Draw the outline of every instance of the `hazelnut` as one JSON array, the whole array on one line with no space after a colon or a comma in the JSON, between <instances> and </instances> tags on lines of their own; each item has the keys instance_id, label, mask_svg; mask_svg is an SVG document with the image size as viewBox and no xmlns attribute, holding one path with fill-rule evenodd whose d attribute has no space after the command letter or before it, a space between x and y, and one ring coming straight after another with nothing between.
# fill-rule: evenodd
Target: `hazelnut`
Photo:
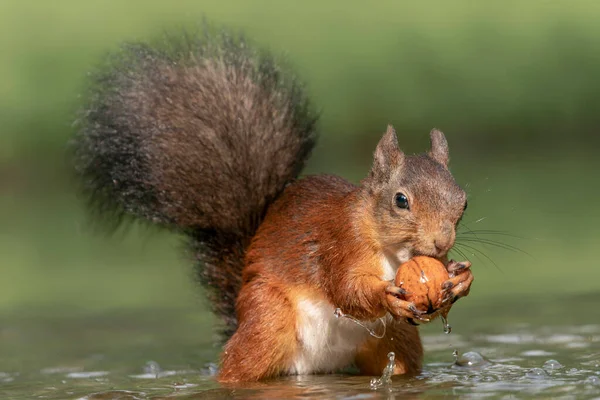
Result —
<instances>
[{"instance_id":1,"label":"hazelnut","mask_svg":"<svg viewBox=\"0 0 600 400\"><path fill-rule=\"evenodd\" d=\"M395 280L395 285L402 288L406 291L405 299L415 304L416 308L428 314L434 314L440 307L442 292L442 284L449 279L449 274L446 268L442 262L434 258L423 256L417 256L400 265L398 269Z\"/></svg>"}]
</instances>

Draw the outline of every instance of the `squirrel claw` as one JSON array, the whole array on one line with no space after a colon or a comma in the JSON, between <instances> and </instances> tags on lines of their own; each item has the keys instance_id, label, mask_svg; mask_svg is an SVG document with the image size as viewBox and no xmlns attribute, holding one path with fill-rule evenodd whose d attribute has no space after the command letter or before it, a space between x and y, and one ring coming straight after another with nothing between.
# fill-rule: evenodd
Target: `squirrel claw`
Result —
<instances>
[{"instance_id":1,"label":"squirrel claw","mask_svg":"<svg viewBox=\"0 0 600 400\"><path fill-rule=\"evenodd\" d=\"M454 285L451 281L447 281L442 285L442 289L445 291L447 291L453 287Z\"/></svg>"},{"instance_id":2,"label":"squirrel claw","mask_svg":"<svg viewBox=\"0 0 600 400\"><path fill-rule=\"evenodd\" d=\"M423 316L426 312L419 310L414 303L398 298L395 290L391 289L391 294L390 290L386 289L385 294L385 307L389 313L397 319L405 318L406 319L410 318L413 319L428 322L427 318Z\"/></svg>"},{"instance_id":3,"label":"squirrel claw","mask_svg":"<svg viewBox=\"0 0 600 400\"><path fill-rule=\"evenodd\" d=\"M447 265L446 268L449 273L451 278L458 275L462 273L466 270L471 267L471 262L467 261L458 262L454 260L450 260Z\"/></svg>"},{"instance_id":4,"label":"squirrel claw","mask_svg":"<svg viewBox=\"0 0 600 400\"><path fill-rule=\"evenodd\" d=\"M452 304L458 300L458 296L455 296L450 293L449 293L445 295L441 301L441 304L445 305L448 303Z\"/></svg>"},{"instance_id":5,"label":"squirrel claw","mask_svg":"<svg viewBox=\"0 0 600 400\"><path fill-rule=\"evenodd\" d=\"M400 287L392 285L388 285L385 290L387 294L395 295L399 297L404 295L408 292L404 289Z\"/></svg>"},{"instance_id":6,"label":"squirrel claw","mask_svg":"<svg viewBox=\"0 0 600 400\"><path fill-rule=\"evenodd\" d=\"M416 316L416 318L420 321L424 322L425 323L430 322L430 318L428 318L420 316Z\"/></svg>"},{"instance_id":7,"label":"squirrel claw","mask_svg":"<svg viewBox=\"0 0 600 400\"><path fill-rule=\"evenodd\" d=\"M414 305L410 305L412 306L409 306L409 310L414 313L414 318L418 319L419 321L426 322L430 322L430 319L423 315L427 314L427 311L418 310Z\"/></svg>"},{"instance_id":8,"label":"squirrel claw","mask_svg":"<svg viewBox=\"0 0 600 400\"><path fill-rule=\"evenodd\" d=\"M469 262L465 262L463 267L454 268L454 271L461 271L453 277L452 273L450 278L442 284L442 296L438 308L452 304L460 298L469 295L471 285L474 279L473 275L470 269L467 269L471 266ZM449 270L453 262L452 260L449 266Z\"/></svg>"},{"instance_id":9,"label":"squirrel claw","mask_svg":"<svg viewBox=\"0 0 600 400\"><path fill-rule=\"evenodd\" d=\"M417 316L423 315L426 314L426 311L424 311L418 310L414 304L412 304L407 308Z\"/></svg>"}]
</instances>

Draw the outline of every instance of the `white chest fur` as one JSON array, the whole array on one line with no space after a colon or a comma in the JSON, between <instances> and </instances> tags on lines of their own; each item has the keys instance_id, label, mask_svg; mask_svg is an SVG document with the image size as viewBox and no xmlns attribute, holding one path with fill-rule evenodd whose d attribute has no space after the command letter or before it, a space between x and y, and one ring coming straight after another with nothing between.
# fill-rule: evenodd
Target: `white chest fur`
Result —
<instances>
[{"instance_id":1,"label":"white chest fur","mask_svg":"<svg viewBox=\"0 0 600 400\"><path fill-rule=\"evenodd\" d=\"M382 267L383 271L382 280L390 281L395 279L396 273L399 265L407 261L411 258L411 251L406 249L399 249L395 250L385 251L382 257Z\"/></svg>"},{"instance_id":2,"label":"white chest fur","mask_svg":"<svg viewBox=\"0 0 600 400\"><path fill-rule=\"evenodd\" d=\"M334 314L335 308L326 300L315 301L307 299L301 299L297 305L298 320L297 335L301 349L295 358L291 372L297 374L307 374L321 372L331 372L349 365L354 359L357 349L367 338L369 334L366 329L345 318L336 318Z\"/></svg>"},{"instance_id":3,"label":"white chest fur","mask_svg":"<svg viewBox=\"0 0 600 400\"><path fill-rule=\"evenodd\" d=\"M331 372L349 365L353 361L358 349L368 337L369 333L365 328L346 318L338 318L334 315L335 307L326 300L315 300L304 298L299 300L296 306L298 324L296 334L300 345L300 349L289 372L297 374L308 374L320 372ZM382 280L394 280L398 266L410 258L410 251L403 249L382 254ZM379 321L371 323L362 323L377 332Z\"/></svg>"}]
</instances>

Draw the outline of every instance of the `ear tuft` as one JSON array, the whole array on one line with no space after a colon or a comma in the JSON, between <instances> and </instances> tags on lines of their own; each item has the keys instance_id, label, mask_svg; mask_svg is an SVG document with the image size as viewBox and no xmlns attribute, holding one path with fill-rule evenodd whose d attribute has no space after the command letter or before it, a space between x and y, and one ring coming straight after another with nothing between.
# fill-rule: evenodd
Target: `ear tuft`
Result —
<instances>
[{"instance_id":1,"label":"ear tuft","mask_svg":"<svg viewBox=\"0 0 600 400\"><path fill-rule=\"evenodd\" d=\"M433 129L430 133L431 147L429 154L432 158L447 168L449 161L449 149L447 141L443 132L437 129Z\"/></svg>"},{"instance_id":2,"label":"ear tuft","mask_svg":"<svg viewBox=\"0 0 600 400\"><path fill-rule=\"evenodd\" d=\"M388 125L387 130L379 142L374 154L374 161L371 173L371 177L380 182L386 181L390 178L392 171L401 166L404 158L404 154L399 147L396 132L392 126Z\"/></svg>"}]
</instances>

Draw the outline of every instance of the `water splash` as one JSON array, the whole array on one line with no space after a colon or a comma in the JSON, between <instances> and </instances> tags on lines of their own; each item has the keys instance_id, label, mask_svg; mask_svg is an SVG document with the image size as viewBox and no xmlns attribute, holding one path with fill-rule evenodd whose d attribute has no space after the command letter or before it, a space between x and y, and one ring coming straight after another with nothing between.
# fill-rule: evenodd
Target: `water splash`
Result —
<instances>
[{"instance_id":1,"label":"water splash","mask_svg":"<svg viewBox=\"0 0 600 400\"><path fill-rule=\"evenodd\" d=\"M349 315L343 313L340 308L336 308L333 315L337 318L346 318L352 321L362 327L366 329L370 335L376 338L380 339L384 337L386 332L386 323L383 317L379 319L383 328L381 333L377 333L373 330L364 324L359 320Z\"/></svg>"},{"instance_id":2,"label":"water splash","mask_svg":"<svg viewBox=\"0 0 600 400\"><path fill-rule=\"evenodd\" d=\"M144 365L143 369L144 373L150 375L155 377L153 378L158 378L162 371L162 369L158 363L154 361L149 361Z\"/></svg>"},{"instance_id":3,"label":"water splash","mask_svg":"<svg viewBox=\"0 0 600 400\"><path fill-rule=\"evenodd\" d=\"M370 384L370 389L374 390L378 389L384 386L388 386L392 384L391 375L392 377L395 365L395 353L391 351L388 355L388 363L384 369L381 378L375 378L371 379Z\"/></svg>"},{"instance_id":4,"label":"water splash","mask_svg":"<svg viewBox=\"0 0 600 400\"><path fill-rule=\"evenodd\" d=\"M201 371L202 374L205 375L211 376L215 376L218 374L219 368L218 364L214 363L207 363Z\"/></svg>"}]
</instances>

